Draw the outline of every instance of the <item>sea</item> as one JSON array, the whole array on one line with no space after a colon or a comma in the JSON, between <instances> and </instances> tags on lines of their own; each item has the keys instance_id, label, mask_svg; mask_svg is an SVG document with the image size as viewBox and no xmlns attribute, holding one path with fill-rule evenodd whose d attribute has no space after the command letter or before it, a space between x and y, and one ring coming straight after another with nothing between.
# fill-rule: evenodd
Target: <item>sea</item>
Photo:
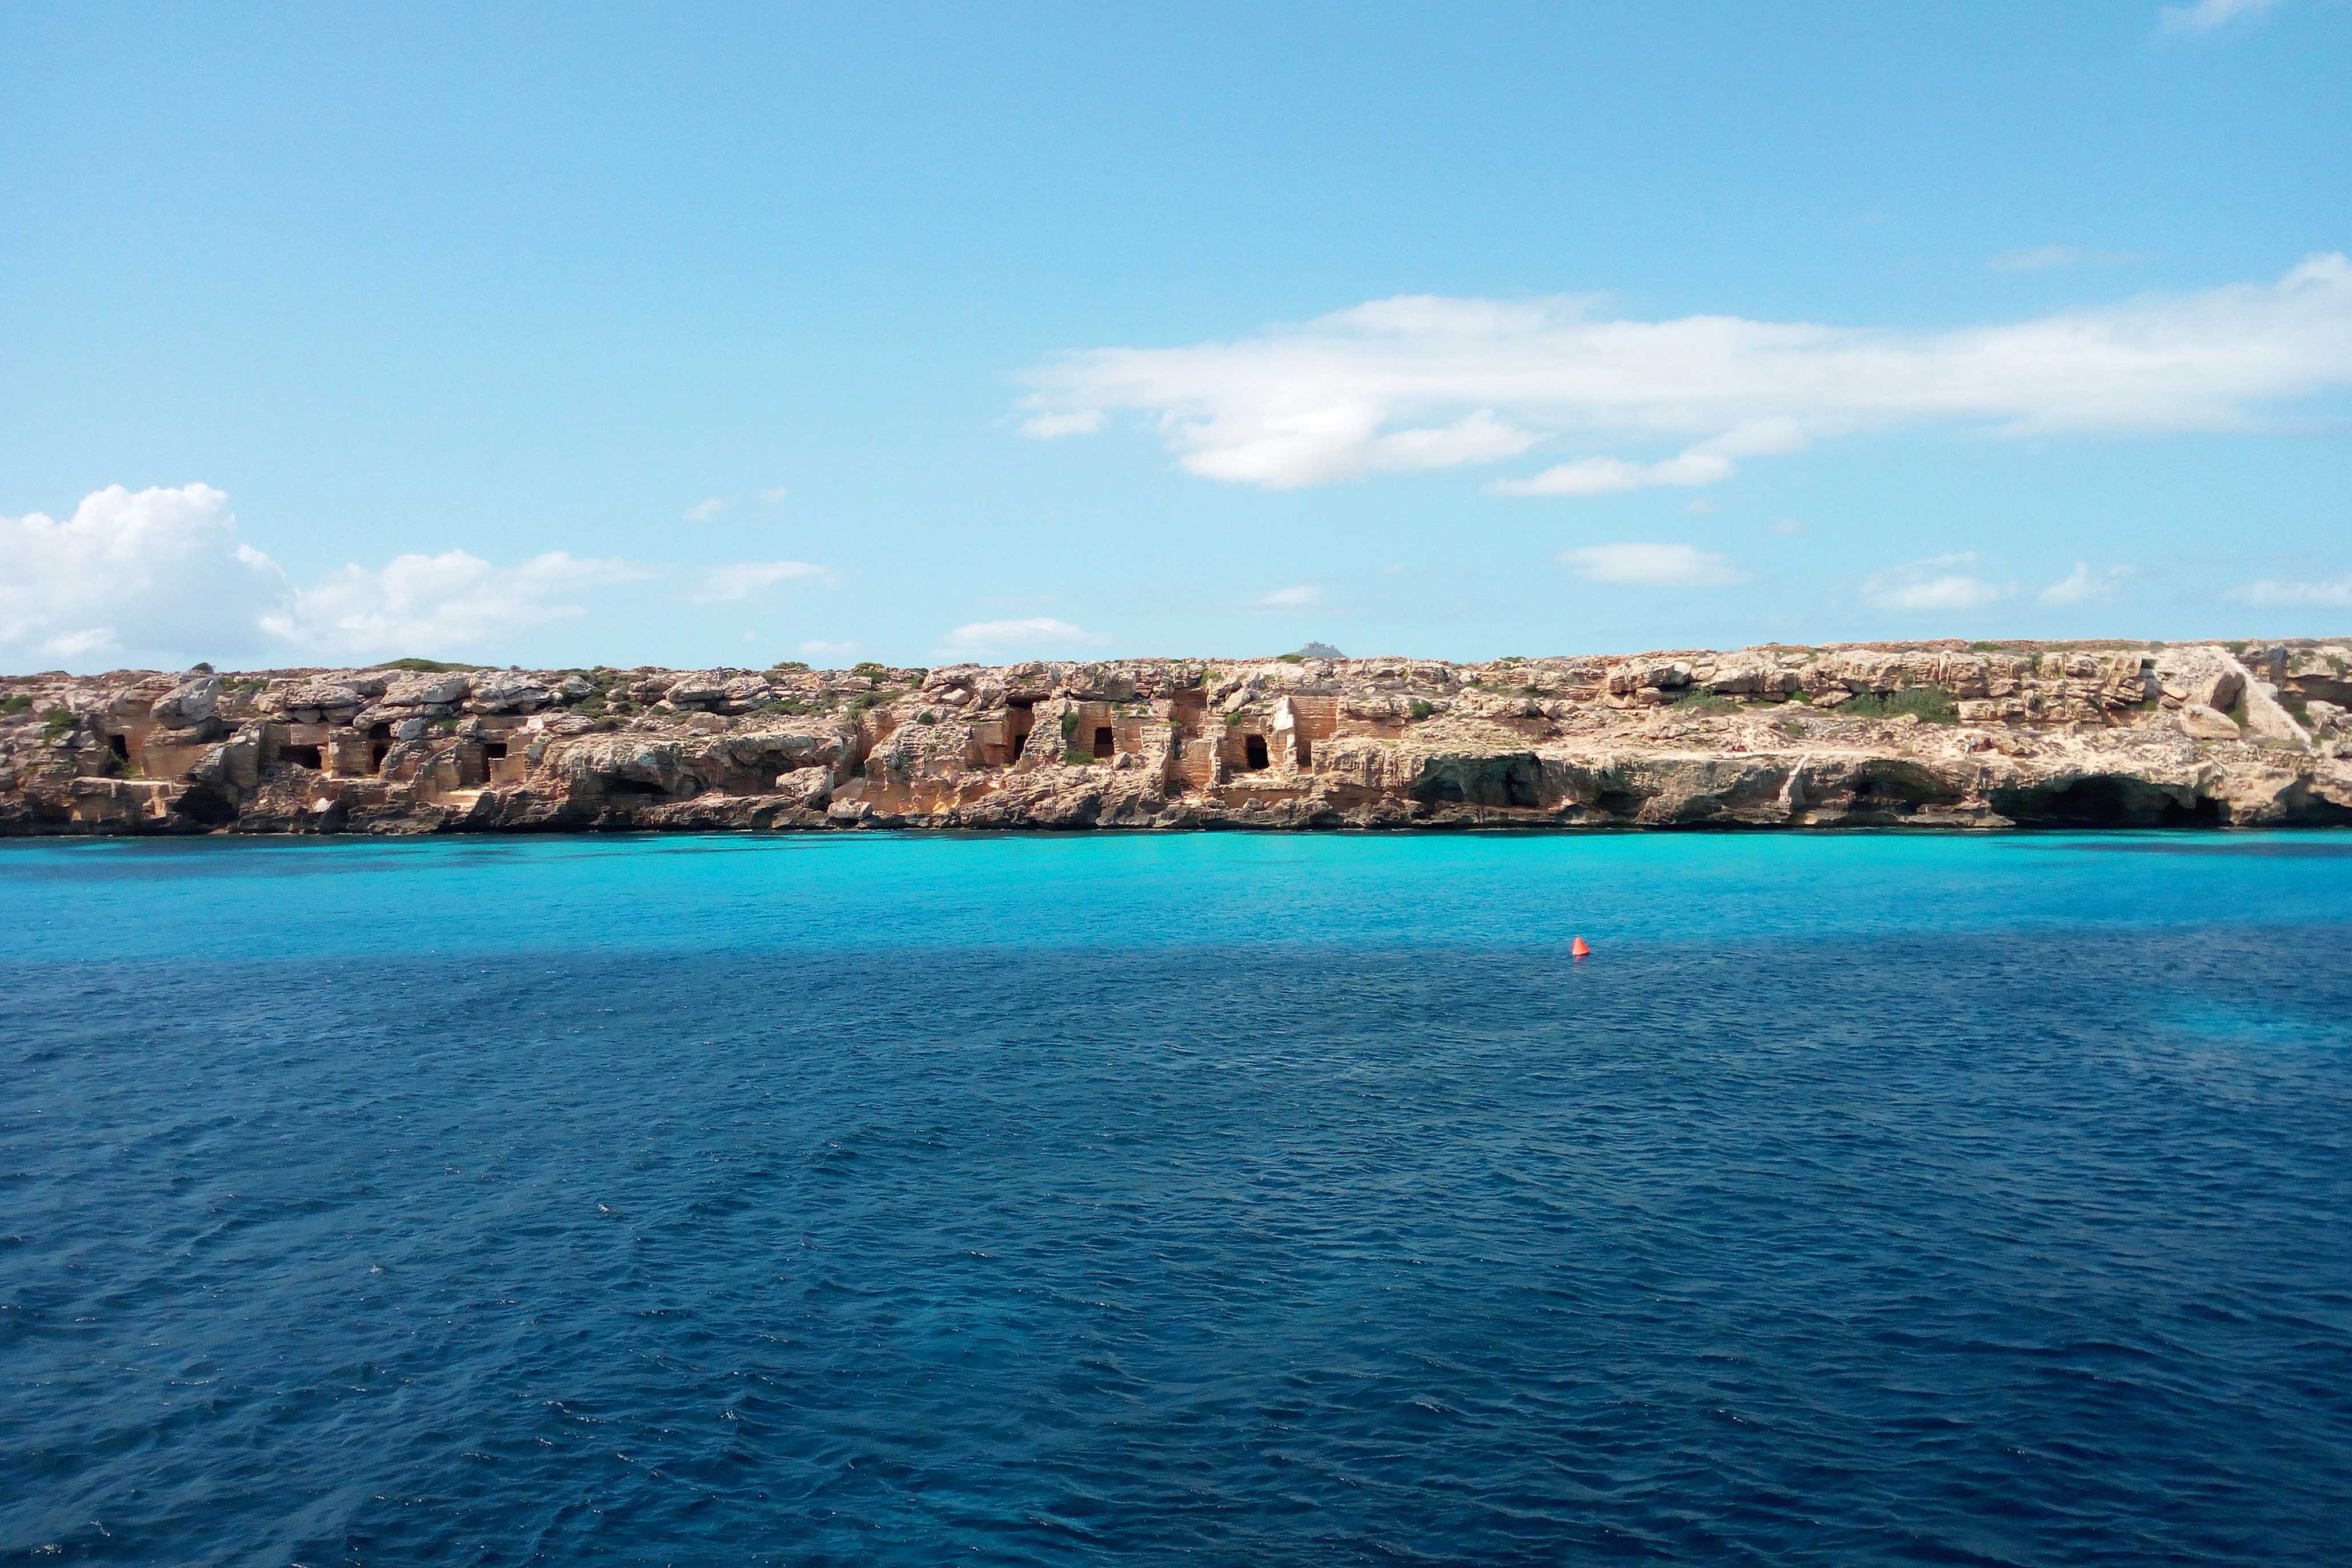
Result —
<instances>
[{"instance_id":1,"label":"sea","mask_svg":"<svg viewBox=\"0 0 2352 1568\"><path fill-rule=\"evenodd\" d=\"M892 835L0 843L0 1561L167 1563L2340 1563L2352 1559L2352 834Z\"/></svg>"}]
</instances>

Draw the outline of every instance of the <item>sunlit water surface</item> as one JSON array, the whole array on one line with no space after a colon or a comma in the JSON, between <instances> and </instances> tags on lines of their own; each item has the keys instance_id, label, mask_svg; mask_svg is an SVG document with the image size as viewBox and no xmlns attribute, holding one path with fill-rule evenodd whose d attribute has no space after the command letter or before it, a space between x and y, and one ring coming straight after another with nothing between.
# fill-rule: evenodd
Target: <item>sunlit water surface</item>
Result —
<instances>
[{"instance_id":1,"label":"sunlit water surface","mask_svg":"<svg viewBox=\"0 0 2352 1568\"><path fill-rule=\"evenodd\" d=\"M177 1563L2341 1563L2352 1533L2352 837L1508 836L1386 838L1232 836L0 844L0 1556Z\"/></svg>"}]
</instances>

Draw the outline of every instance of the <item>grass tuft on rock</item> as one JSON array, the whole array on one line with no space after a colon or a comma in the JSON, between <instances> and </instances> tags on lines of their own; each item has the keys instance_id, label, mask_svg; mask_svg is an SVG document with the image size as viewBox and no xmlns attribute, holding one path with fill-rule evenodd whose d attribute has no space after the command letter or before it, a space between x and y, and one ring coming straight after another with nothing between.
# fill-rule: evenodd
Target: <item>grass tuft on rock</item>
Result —
<instances>
[{"instance_id":1,"label":"grass tuft on rock","mask_svg":"<svg viewBox=\"0 0 2352 1568\"><path fill-rule=\"evenodd\" d=\"M1834 710L1838 716L1868 719L1879 719L1910 716L1929 723L1958 723L1958 707L1949 689L1937 685L1918 685L1886 693L1858 693Z\"/></svg>"}]
</instances>

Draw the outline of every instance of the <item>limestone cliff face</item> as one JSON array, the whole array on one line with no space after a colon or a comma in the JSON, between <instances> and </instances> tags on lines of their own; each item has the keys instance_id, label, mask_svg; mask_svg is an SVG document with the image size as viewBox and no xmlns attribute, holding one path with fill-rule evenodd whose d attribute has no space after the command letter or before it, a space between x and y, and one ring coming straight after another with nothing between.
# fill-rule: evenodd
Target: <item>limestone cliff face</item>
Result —
<instances>
[{"instance_id":1,"label":"limestone cliff face","mask_svg":"<svg viewBox=\"0 0 2352 1568\"><path fill-rule=\"evenodd\" d=\"M1500 661L1465 665L1407 659L1147 660L940 668L501 671L396 668L0 677L0 833L405 832L615 829L2076 826L2352 824L2352 648L2298 641L2269 644L1875 644Z\"/></svg>"}]
</instances>

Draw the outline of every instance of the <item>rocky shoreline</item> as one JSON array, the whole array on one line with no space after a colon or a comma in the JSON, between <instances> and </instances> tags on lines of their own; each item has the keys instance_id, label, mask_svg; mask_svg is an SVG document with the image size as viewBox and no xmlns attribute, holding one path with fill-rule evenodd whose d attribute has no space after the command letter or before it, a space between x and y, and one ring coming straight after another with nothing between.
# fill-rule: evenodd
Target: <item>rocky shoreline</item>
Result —
<instances>
[{"instance_id":1,"label":"rocky shoreline","mask_svg":"<svg viewBox=\"0 0 2352 1568\"><path fill-rule=\"evenodd\" d=\"M2170 827L2352 825L2352 646L2300 640L2255 643L1916 643L1759 648L1452 664L1400 658L1150 659L917 668L521 671L399 663L362 668L0 677L0 835L879 829Z\"/></svg>"}]
</instances>

